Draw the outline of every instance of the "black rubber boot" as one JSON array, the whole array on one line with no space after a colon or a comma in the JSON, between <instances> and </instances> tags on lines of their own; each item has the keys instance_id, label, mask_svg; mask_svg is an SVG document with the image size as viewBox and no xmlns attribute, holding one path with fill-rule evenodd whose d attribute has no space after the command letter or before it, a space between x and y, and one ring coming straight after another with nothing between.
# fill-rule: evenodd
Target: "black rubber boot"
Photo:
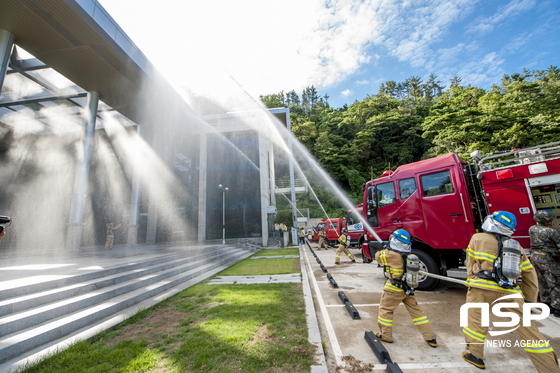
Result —
<instances>
[{"instance_id":1,"label":"black rubber boot","mask_svg":"<svg viewBox=\"0 0 560 373\"><path fill-rule=\"evenodd\" d=\"M477 358L469 352L465 351L462 356L464 360L480 369L485 369L485 364L483 360Z\"/></svg>"}]
</instances>

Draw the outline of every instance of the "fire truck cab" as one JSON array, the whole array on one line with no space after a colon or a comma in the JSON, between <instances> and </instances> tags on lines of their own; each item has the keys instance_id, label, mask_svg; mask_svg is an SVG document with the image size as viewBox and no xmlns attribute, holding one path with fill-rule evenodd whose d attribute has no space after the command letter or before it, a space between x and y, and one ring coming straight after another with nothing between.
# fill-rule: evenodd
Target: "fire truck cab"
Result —
<instances>
[{"instance_id":1,"label":"fire truck cab","mask_svg":"<svg viewBox=\"0 0 560 373\"><path fill-rule=\"evenodd\" d=\"M365 184L363 203L363 217L384 243L378 242L371 234L367 234L367 241L362 246L363 262L371 262L375 252L383 247L392 231L401 228L407 230L413 238L412 250L421 260L421 271L461 278L467 277L463 267L466 248L471 237L480 227L485 217L492 212L502 210L514 213L519 221L513 237L525 248L529 248L528 228L533 224L533 214L539 210L549 210L555 215L554 228L560 221L560 142L506 152L489 153L484 157L478 152L471 153L474 163L468 163L453 153L400 166L393 172ZM434 287L439 280L424 275L419 288L426 290Z\"/></svg>"},{"instance_id":2,"label":"fire truck cab","mask_svg":"<svg viewBox=\"0 0 560 373\"><path fill-rule=\"evenodd\" d=\"M346 222L344 218L334 218L330 219L323 219L314 229L313 237L313 241L318 241L318 232L321 230L325 230L325 241L328 246L332 246L336 245L340 236L342 229L346 227Z\"/></svg>"}]
</instances>

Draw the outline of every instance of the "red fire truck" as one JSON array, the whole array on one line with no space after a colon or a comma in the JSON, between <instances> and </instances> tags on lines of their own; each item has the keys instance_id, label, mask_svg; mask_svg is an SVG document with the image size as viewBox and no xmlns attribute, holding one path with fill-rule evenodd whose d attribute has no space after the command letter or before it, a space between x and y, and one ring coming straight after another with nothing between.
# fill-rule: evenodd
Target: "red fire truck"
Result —
<instances>
[{"instance_id":1,"label":"red fire truck","mask_svg":"<svg viewBox=\"0 0 560 373\"><path fill-rule=\"evenodd\" d=\"M488 153L483 158L479 151L471 154L473 162L469 163L453 153L401 166L393 172L383 173L387 176L370 181L364 186L363 217L385 244L390 233L399 228L407 230L413 238L412 251L420 258L421 270L451 277L467 277L464 268L465 250L470 238L480 227L485 217L490 213L501 210L512 212L516 215L518 223L513 237L525 248L529 248L528 228L533 224L533 214L539 210L549 210L556 216L553 225L557 227L560 220L560 141L506 152ZM367 241L362 246L363 262L371 262L375 251L383 246L368 232ZM419 288L426 290L434 287L438 280L424 275Z\"/></svg>"},{"instance_id":2,"label":"red fire truck","mask_svg":"<svg viewBox=\"0 0 560 373\"><path fill-rule=\"evenodd\" d=\"M325 238L326 243L328 246L332 246L336 245L340 236L342 228L346 228L346 222L345 218L333 218L329 219L322 219L320 223L315 227L313 228L313 232L312 241L318 241L318 233L321 229L325 230L326 235Z\"/></svg>"}]
</instances>

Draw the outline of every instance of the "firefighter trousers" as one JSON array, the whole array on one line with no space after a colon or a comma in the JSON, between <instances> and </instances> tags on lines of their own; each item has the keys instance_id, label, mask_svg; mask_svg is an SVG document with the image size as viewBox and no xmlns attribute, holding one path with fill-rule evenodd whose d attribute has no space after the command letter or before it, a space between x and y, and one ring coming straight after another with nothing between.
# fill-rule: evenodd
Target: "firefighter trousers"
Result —
<instances>
[{"instance_id":1,"label":"firefighter trousers","mask_svg":"<svg viewBox=\"0 0 560 373\"><path fill-rule=\"evenodd\" d=\"M410 315L415 326L417 326L425 341L437 338L431 326L427 317L419 306L414 295L407 295L403 290L399 291L383 290L379 307L378 322L380 333L384 339L393 340L392 332L394 311L399 305L402 302Z\"/></svg>"},{"instance_id":2,"label":"firefighter trousers","mask_svg":"<svg viewBox=\"0 0 560 373\"><path fill-rule=\"evenodd\" d=\"M527 353L539 373L550 372L560 372L557 357L549 342L540 332L532 320L531 325L526 327L521 324L516 330L520 339L519 342ZM468 326L463 326L463 330L467 347L471 354L480 359L484 358L484 349L486 341L488 326L482 326L482 313L480 307L474 307L469 309L468 314ZM482 289L473 287L469 287L466 299L466 303L485 303L489 304L491 310L493 301L509 293ZM505 302L518 304L518 308L502 308L502 312L512 312L517 314L520 320L523 320L523 306L524 300L521 298L506 299Z\"/></svg>"},{"instance_id":3,"label":"firefighter trousers","mask_svg":"<svg viewBox=\"0 0 560 373\"><path fill-rule=\"evenodd\" d=\"M106 239L105 248L106 249L111 249L113 248L114 240L114 235L107 235Z\"/></svg>"},{"instance_id":4,"label":"firefighter trousers","mask_svg":"<svg viewBox=\"0 0 560 373\"><path fill-rule=\"evenodd\" d=\"M355 257L349 251L347 247L343 245L339 245L339 246L335 254L335 263L338 264L340 263L340 258L342 253L346 254L349 258L351 261L355 261Z\"/></svg>"}]
</instances>

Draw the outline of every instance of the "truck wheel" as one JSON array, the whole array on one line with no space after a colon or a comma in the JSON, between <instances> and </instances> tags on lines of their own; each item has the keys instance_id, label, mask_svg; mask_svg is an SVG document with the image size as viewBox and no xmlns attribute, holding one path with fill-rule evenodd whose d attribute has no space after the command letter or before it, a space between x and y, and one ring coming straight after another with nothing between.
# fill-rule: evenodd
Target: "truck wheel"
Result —
<instances>
[{"instance_id":1,"label":"truck wheel","mask_svg":"<svg viewBox=\"0 0 560 373\"><path fill-rule=\"evenodd\" d=\"M420 264L420 270L429 273L438 274L438 268L434 260L428 255L422 251L414 249L411 252L419 258ZM439 280L435 278L429 277L424 275L420 275L419 282L418 290L430 290L434 288L438 284Z\"/></svg>"}]
</instances>

